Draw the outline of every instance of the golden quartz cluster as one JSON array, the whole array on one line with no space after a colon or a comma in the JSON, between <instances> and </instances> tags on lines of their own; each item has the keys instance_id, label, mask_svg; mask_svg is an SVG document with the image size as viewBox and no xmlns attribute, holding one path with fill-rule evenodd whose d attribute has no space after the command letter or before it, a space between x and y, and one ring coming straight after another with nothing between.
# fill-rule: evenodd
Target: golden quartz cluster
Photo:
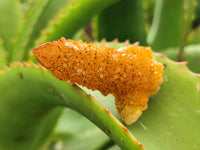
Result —
<instances>
[{"instance_id":1,"label":"golden quartz cluster","mask_svg":"<svg viewBox=\"0 0 200 150\"><path fill-rule=\"evenodd\" d=\"M115 97L115 103L122 120L129 124L135 122L141 115L143 110L147 109L147 105L149 97L153 95L158 91L159 87L163 80L162 76L164 67L161 63L156 62L155 58L152 55L152 51L150 47L134 46L127 47L123 47L119 49L114 49L113 47L103 46L99 46L85 43L81 41L74 41L69 39L61 38L60 40L46 43L34 49L33 52L35 56L38 60L40 64L50 71L55 77L61 80L68 81L73 84L77 83L78 84L86 87L93 90L98 90L105 96L112 93Z\"/></svg>"}]
</instances>

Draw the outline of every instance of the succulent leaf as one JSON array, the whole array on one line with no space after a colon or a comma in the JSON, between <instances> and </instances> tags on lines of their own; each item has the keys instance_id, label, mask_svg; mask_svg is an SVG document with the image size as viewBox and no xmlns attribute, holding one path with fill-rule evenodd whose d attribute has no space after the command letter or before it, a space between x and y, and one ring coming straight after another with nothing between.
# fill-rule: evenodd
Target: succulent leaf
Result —
<instances>
[{"instance_id":1,"label":"succulent leaf","mask_svg":"<svg viewBox=\"0 0 200 150\"><path fill-rule=\"evenodd\" d=\"M200 45L187 45L189 46L185 46L184 50L184 54L183 55L182 60L187 62L187 65L190 70L196 73L200 73ZM162 52L166 55L171 59L175 61L178 61L178 57L179 49L177 48L172 48L168 49Z\"/></svg>"},{"instance_id":2,"label":"succulent leaf","mask_svg":"<svg viewBox=\"0 0 200 150\"><path fill-rule=\"evenodd\" d=\"M6 67L7 64L16 60L28 60L30 50L35 43L38 45L45 42L55 40L63 36L67 38L78 38L82 37L87 40L91 40L84 34L83 26L87 23L96 15L96 30L99 40L103 38L110 40L117 38L121 41L128 39L132 42L139 41L144 45L146 42L146 37L142 4L141 0L62 0L58 1L54 0L0 0L0 7L0 123L0 149L5 150L55 150L61 143L62 148L85 149L101 149L116 150L118 149L133 150L149 149L158 150L178 149L187 150L191 149L198 150L200 146L200 131L199 127L200 115L200 74L196 74L188 70L187 66L196 73L200 73L200 45L191 45L184 47L187 44L200 44L199 27L191 33L187 40L187 38L191 25L197 0L157 0L156 8L148 39L148 43L153 47L154 51L161 51L171 59L188 61L188 63L184 62L177 63L170 60L161 54L154 53L155 58L165 66L164 75L163 74L164 81L158 93L150 98L148 108L143 114L137 122L129 126L124 126L116 107L113 95L104 96L98 91L93 91L81 86L58 80L50 74L51 73L39 65L31 63L13 63L10 67ZM107 42L103 39L98 45L107 45L116 48L126 47L131 45L129 41L121 43L116 39L112 42ZM142 3L150 3L154 4L155 0L150 0ZM198 3L197 16L200 7ZM137 42L132 45L139 46ZM64 107L68 107L63 113ZM109 137L103 134L106 133Z\"/></svg>"},{"instance_id":3,"label":"succulent leaf","mask_svg":"<svg viewBox=\"0 0 200 150\"><path fill-rule=\"evenodd\" d=\"M75 33L82 27L92 19L92 17L101 11L105 8L116 2L120 1L118 0L108 0L110 1L104 0L83 0L76 0L69 4L67 8L61 11L60 12L52 21L42 35L40 39L38 39L38 43L37 44L39 45L45 42L50 41L57 40L61 37L63 36L67 38L72 38Z\"/></svg>"},{"instance_id":4,"label":"succulent leaf","mask_svg":"<svg viewBox=\"0 0 200 150\"><path fill-rule=\"evenodd\" d=\"M7 61L6 63L6 52L3 45L3 42L0 38L0 69L3 69L6 65Z\"/></svg>"},{"instance_id":5,"label":"succulent leaf","mask_svg":"<svg viewBox=\"0 0 200 150\"><path fill-rule=\"evenodd\" d=\"M163 77L164 81L162 84L158 93L150 98L149 103L148 109L144 113L137 122L132 125L127 127L137 139L141 142L145 149L151 149L155 150L164 149L185 149L183 150L192 149L198 149L200 145L200 141L198 140L200 137L198 133L200 132L199 126L200 112L199 114L200 106L200 74L195 74L188 70L185 63L177 63L170 60L162 54L154 54L158 62L161 62L166 65ZM101 104L105 107L110 106L109 109L114 114L116 114L115 108L112 104L114 100L114 98L110 96L106 98L97 93L88 90L87 92L94 96L97 100L102 101ZM119 44L115 42L111 45L118 49ZM107 43L108 46L111 43ZM106 101L110 101L110 103Z\"/></svg>"},{"instance_id":6,"label":"succulent leaf","mask_svg":"<svg viewBox=\"0 0 200 150\"><path fill-rule=\"evenodd\" d=\"M8 51L11 51L12 47L12 45L15 39L18 32L22 25L22 11L21 7L20 2L19 0L1 0L0 3L0 38L4 41L3 46L4 44L4 49Z\"/></svg>"},{"instance_id":7,"label":"succulent leaf","mask_svg":"<svg viewBox=\"0 0 200 150\"><path fill-rule=\"evenodd\" d=\"M103 101L101 104L105 107L103 108L89 96L79 89L70 85L66 82L60 81L51 76L49 72L39 67L19 64L21 65L13 67L0 75L0 86L11 90L13 96L1 88L1 110L7 112L8 118L12 118L12 114L9 113L13 111L17 112L21 112L17 115L24 115L22 118L33 118L38 118L38 113L43 116L55 106L67 106L78 111L97 125L106 133L118 144L125 149L133 148L129 145L133 144L136 149L140 149L129 133L127 136L126 130L118 121L114 121L114 119L110 112L106 108L107 108L118 117L118 115L115 106L113 105L114 97L107 96L107 101L103 96L88 90L87 93L89 93L98 99L98 101ZM200 75L197 75L191 72L186 68L185 63L176 63L171 61L162 55L155 54L157 60L166 65L164 76L164 82L161 86L160 91L149 100L149 107L135 124L128 126L128 129L138 138L145 148L152 149L160 149L160 147L167 149L190 149L188 148L197 149L200 144L198 140L199 136L198 118L200 118L199 114L200 86ZM17 137L27 129L28 124L33 123L29 120L28 122L24 122L14 119L16 125L23 125L23 127L14 132L13 129L10 131L11 137L7 135L8 140L4 139L8 129L13 128L12 125L7 122L5 116L1 115L0 117L0 127L7 127L5 131L2 137L0 137L0 144L2 145L6 143L10 146L12 142L11 138L13 136ZM116 42L107 43L107 45L112 44L116 49L121 45ZM50 129L46 134L38 133L41 137L46 137L51 131ZM22 110L20 106L22 103L26 104L26 109ZM31 92L24 95L24 91L26 91L28 86ZM21 86L16 90L16 88L12 89L13 84ZM28 110L32 110L34 107L36 111L32 113L27 113ZM36 127L32 127L36 133L39 129ZM21 100L17 102L12 100L16 98ZM60 114L59 112L54 118L56 120ZM31 147L39 147L38 143ZM124 145L126 140L131 143ZM24 98L18 93L23 93ZM42 102L38 97L42 97ZM48 98L47 102L43 101ZM28 98L32 94L32 98ZM38 101L39 105L35 105ZM48 118L44 124L48 122ZM124 140L120 140L122 136ZM28 142L26 146L32 142ZM16 107L16 102L19 104ZM46 107L45 112L43 107ZM192 145L186 142L193 143ZM22 148L20 144L19 149ZM0 114L6 114L2 112ZM16 143L14 143L16 149ZM40 111L42 108L43 112Z\"/></svg>"},{"instance_id":8,"label":"succulent leaf","mask_svg":"<svg viewBox=\"0 0 200 150\"><path fill-rule=\"evenodd\" d=\"M107 38L105 39L109 41L116 39L114 38L118 38L120 42L121 41L130 40L130 42L135 42L139 41L142 45L146 45L146 36L145 25L144 14L141 0L123 0L119 2L113 5L112 5L104 10L97 16L96 21L95 27L97 31L97 39L100 40L103 38Z\"/></svg>"},{"instance_id":9,"label":"succulent leaf","mask_svg":"<svg viewBox=\"0 0 200 150\"><path fill-rule=\"evenodd\" d=\"M86 150L102 149L102 147L106 146L110 141L109 137L104 134L101 130L86 118L84 117L80 114L70 109L65 109L58 122L55 128L53 133L47 142L41 149L42 150L46 149L50 150L51 149L56 149L59 144L61 149L73 150L75 150L88 149Z\"/></svg>"},{"instance_id":10,"label":"succulent leaf","mask_svg":"<svg viewBox=\"0 0 200 150\"><path fill-rule=\"evenodd\" d=\"M26 60L28 56L28 54L33 47L34 45L35 40L39 37L43 29L47 26L48 26L49 21L58 13L60 9L66 8L66 7L69 2L69 0L50 0L44 8L37 21L30 36L29 37L28 42L27 42L25 47L24 48L24 54L23 58Z\"/></svg>"},{"instance_id":11,"label":"succulent leaf","mask_svg":"<svg viewBox=\"0 0 200 150\"><path fill-rule=\"evenodd\" d=\"M116 143L123 149L142 149L141 145L134 138L127 129L118 121L111 114L107 109L102 107L92 98L75 86L70 85L69 83L58 80L54 77L46 70L40 67L28 64L15 64L10 69L0 74L0 92L1 96L0 115L0 130L2 131L0 135L0 147L10 150L14 148L17 150L25 149L25 147L29 147L31 149L38 147L38 143L41 139L41 137L45 137L53 130L51 130L56 122L51 120L58 118L60 111L59 106L66 106L74 109L79 112L93 122L107 134ZM58 106L56 113L49 113L55 117L48 117L48 113ZM49 125L48 132L43 130L47 123ZM45 122L45 115L48 118ZM19 88L16 88L17 84ZM9 91L5 90L9 88ZM16 125L19 128L15 128ZM52 124L49 123L50 120Z\"/></svg>"},{"instance_id":12,"label":"succulent leaf","mask_svg":"<svg viewBox=\"0 0 200 150\"><path fill-rule=\"evenodd\" d=\"M179 149L186 150L191 149L195 150L199 148L200 144L199 138L200 138L199 134L200 130L199 128L200 112L199 114L200 106L200 75L190 72L186 66L186 63L179 63L173 62L161 55L157 55L157 60L161 62L166 65L164 76L164 81L160 88L159 92L149 100L149 107L146 112L144 112L143 116L139 119L137 123L129 127L128 127L134 135L138 138L145 148L150 149L156 150L162 148L163 150L174 149Z\"/></svg>"},{"instance_id":13,"label":"succulent leaf","mask_svg":"<svg viewBox=\"0 0 200 150\"><path fill-rule=\"evenodd\" d=\"M28 56L24 56L24 49L32 32L34 28L34 26L38 20L39 17L43 11L43 9L47 4L49 0L37 0L33 8L32 6L28 12L28 16L27 14L26 19L21 30L18 35L16 40L15 45L12 50L9 54L9 62L17 61L21 61L25 58L22 57L26 57Z\"/></svg>"},{"instance_id":14,"label":"succulent leaf","mask_svg":"<svg viewBox=\"0 0 200 150\"><path fill-rule=\"evenodd\" d=\"M44 76L38 76L38 73L41 74L42 70L33 66L27 67L19 67L24 65L20 64L19 65L0 73L0 104L0 126L1 130L0 139L0 148L6 150L12 150L14 149L19 150L26 149L35 150L39 143L41 143L49 134L52 130L60 113L60 108L53 108L52 102L56 100L60 99L58 95L54 96L56 91L47 92L53 88L47 84L43 84L46 82Z\"/></svg>"},{"instance_id":15,"label":"succulent leaf","mask_svg":"<svg viewBox=\"0 0 200 150\"><path fill-rule=\"evenodd\" d=\"M183 47L190 28L191 27L191 23L194 16L195 10L194 12L195 4L195 0L189 0L191 1L185 0L175 0L177 1L171 0L158 0L156 4L155 12L152 25L148 37L148 42L152 47L155 51L160 51L170 47Z\"/></svg>"},{"instance_id":16,"label":"succulent leaf","mask_svg":"<svg viewBox=\"0 0 200 150\"><path fill-rule=\"evenodd\" d=\"M189 35L187 41L187 45L200 44L200 25L199 27L193 30Z\"/></svg>"}]
</instances>

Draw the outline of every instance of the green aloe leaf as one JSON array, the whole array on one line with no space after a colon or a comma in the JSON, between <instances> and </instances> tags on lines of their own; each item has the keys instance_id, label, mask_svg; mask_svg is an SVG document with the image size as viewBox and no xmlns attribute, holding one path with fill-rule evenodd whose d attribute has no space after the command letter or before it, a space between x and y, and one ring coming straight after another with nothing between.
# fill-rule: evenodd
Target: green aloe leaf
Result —
<instances>
[{"instance_id":1,"label":"green aloe leaf","mask_svg":"<svg viewBox=\"0 0 200 150\"><path fill-rule=\"evenodd\" d=\"M4 41L3 45L4 45L5 50L10 51L11 51L12 47L12 45L16 37L16 36L20 29L22 25L22 12L20 2L19 0L1 0L0 3L0 38Z\"/></svg>"},{"instance_id":2,"label":"green aloe leaf","mask_svg":"<svg viewBox=\"0 0 200 150\"><path fill-rule=\"evenodd\" d=\"M60 149L65 150L63 149L72 150L78 150L85 149L89 150L100 149L106 145L110 143L110 141L109 137L105 135L102 131L91 122L80 114L70 109L65 109L54 130L54 132L48 141L41 149L41 150L52 149L56 150L56 148L59 144Z\"/></svg>"},{"instance_id":3,"label":"green aloe leaf","mask_svg":"<svg viewBox=\"0 0 200 150\"><path fill-rule=\"evenodd\" d=\"M25 20L23 26L20 31L18 35L16 40L15 45L12 50L9 54L9 62L17 61L21 61L23 60L23 56L26 57L24 53L25 53L24 50L25 47L34 28L34 26L37 22L39 17L43 11L43 8L47 5L50 0L37 0L34 2L34 6L30 7L30 11L29 9L28 14L25 18Z\"/></svg>"},{"instance_id":4,"label":"green aloe leaf","mask_svg":"<svg viewBox=\"0 0 200 150\"><path fill-rule=\"evenodd\" d=\"M157 51L161 51L167 49L165 48L174 47L180 47L181 51L183 50L184 44L186 41L187 36L191 27L191 23L195 13L195 0L157 0L155 10L153 21L147 40L149 45L151 45L154 50Z\"/></svg>"},{"instance_id":5,"label":"green aloe leaf","mask_svg":"<svg viewBox=\"0 0 200 150\"><path fill-rule=\"evenodd\" d=\"M114 103L114 97L110 95L106 97L102 96L97 90L93 92L84 88L84 89L100 102L95 101L91 96L80 90L77 86L73 86L66 82L60 81L55 78L46 70L40 67L33 65L26 64L21 64L15 65L6 71L0 73L0 93L1 97L0 104L0 130L2 131L0 135L0 147L6 150L10 150L14 148L17 150L28 149L35 149L39 147L49 135L52 131L62 110L61 106L72 108L81 113L103 130L117 144L123 149L142 149L141 145L133 138L129 131L112 116L112 114L119 118ZM136 138L141 142L145 149L155 150L164 149L198 149L200 146L199 126L200 116L200 107L199 103L200 97L200 75L190 72L187 68L185 63L178 63L171 61L163 55L159 54L155 54L157 61L162 62L166 66L163 77L164 81L160 88L159 92L150 99L148 108L137 122L132 125L127 127ZM67 138L63 137L63 144L73 144ZM119 48L121 44L113 42L107 44L112 44L115 48ZM59 131L57 127L53 135L55 136ZM71 129L69 125L67 132Z\"/></svg>"},{"instance_id":6,"label":"green aloe leaf","mask_svg":"<svg viewBox=\"0 0 200 150\"><path fill-rule=\"evenodd\" d=\"M66 9L60 11L56 17L51 21L49 25L44 31L42 35L38 40L38 45L45 42L50 41L57 40L62 36L66 38L72 38L76 32L89 22L92 18L94 16L104 9L113 4L119 1L119 0L94 0L75 0L68 5Z\"/></svg>"},{"instance_id":7,"label":"green aloe leaf","mask_svg":"<svg viewBox=\"0 0 200 150\"><path fill-rule=\"evenodd\" d=\"M171 61L164 56L158 54L157 60L167 65L166 66L164 74L164 81L160 88L159 92L149 100L149 108L144 113L137 123L129 127L129 128L144 146L147 149L157 150L162 149L162 150L177 149L187 150L190 149L197 150L200 146L200 136L199 134L200 130L199 126L200 116L200 75L195 74L189 71L185 64L186 63L176 63Z\"/></svg>"},{"instance_id":8,"label":"green aloe leaf","mask_svg":"<svg viewBox=\"0 0 200 150\"><path fill-rule=\"evenodd\" d=\"M200 143L199 127L200 115L199 111L200 109L200 75L197 75L191 72L186 68L185 63L176 63L171 61L163 56L156 56L157 60L167 65L165 69L164 76L164 81L160 88L159 92L157 94L150 98L149 103L148 109L144 111L142 115L137 122L132 125L127 127L131 132L141 143L144 147L144 149L154 150L158 150L163 149L163 150L176 149L188 150L189 149L198 150ZM108 108L111 112L113 114L118 118L118 114L114 105L114 97L110 95L105 97L98 92L84 89L99 101L103 106Z\"/></svg>"},{"instance_id":9,"label":"green aloe leaf","mask_svg":"<svg viewBox=\"0 0 200 150\"><path fill-rule=\"evenodd\" d=\"M187 62L187 65L190 70L196 73L200 73L200 45L189 45L184 48L184 54L182 58L182 60ZM171 59L177 61L178 61L178 57L179 49L177 48L170 48L172 49L168 49L163 52L166 55Z\"/></svg>"},{"instance_id":10,"label":"green aloe leaf","mask_svg":"<svg viewBox=\"0 0 200 150\"><path fill-rule=\"evenodd\" d=\"M73 86L66 82L58 80L54 77L46 70L40 67L34 65L24 64L16 64L5 72L1 72L0 79L0 93L1 97L0 114L0 130L2 131L0 135L0 147L5 150L9 150L14 149L19 150L28 149L33 150L40 146L41 140L43 141L49 135L53 128L59 115L61 110L60 106L72 108L79 112L93 122L107 134L116 143L123 149L135 149L139 150L142 149L141 145L134 138L126 128L119 121L115 119L107 109L102 107L90 96L85 93L76 86Z\"/></svg>"},{"instance_id":11,"label":"green aloe leaf","mask_svg":"<svg viewBox=\"0 0 200 150\"><path fill-rule=\"evenodd\" d=\"M56 108L52 104L52 102L60 99L59 96L54 96L55 92L46 92L51 89L51 85L45 84L44 76L38 77L38 73L42 70L26 67L19 67L19 66L0 73L0 121L1 134L0 135L0 149L9 150L14 150L12 149L21 150L26 149L35 150L39 143L43 141L49 134L55 124L58 117L60 113L60 108ZM31 80L31 76L35 76L36 78L32 78ZM41 88L35 88L39 86ZM27 70L32 70L30 72Z\"/></svg>"},{"instance_id":12,"label":"green aloe leaf","mask_svg":"<svg viewBox=\"0 0 200 150\"><path fill-rule=\"evenodd\" d=\"M165 71L163 77L164 77L164 81L160 88L160 91L150 99L149 103L149 107L137 122L130 126L128 126L134 136L136 136L146 149L154 149L152 150L161 149L197 149L200 145L200 141L198 140L200 137L198 133L200 132L199 126L200 114L199 112L200 108L199 102L200 98L200 74L195 74L188 70L185 63L177 63L170 60L163 55L159 54L155 54L156 59L166 65ZM103 105L103 106L107 108L118 118L118 114L115 107L114 102L114 97L111 95L105 97L101 95L99 91L92 91L85 88L83 89L88 93L89 93ZM102 43L110 46L111 45L117 48L122 47L121 43L112 42L110 43Z\"/></svg>"},{"instance_id":13,"label":"green aloe leaf","mask_svg":"<svg viewBox=\"0 0 200 150\"><path fill-rule=\"evenodd\" d=\"M42 12L38 18L38 19L35 25L34 26L33 30L30 36L29 37L28 42L27 42L25 47L24 48L24 54L23 59L26 60L30 51L34 46L35 41L40 35L45 28L47 26L48 26L49 21L60 11L60 9L66 8L70 0L50 0L45 7L44 7Z\"/></svg>"},{"instance_id":14,"label":"green aloe leaf","mask_svg":"<svg viewBox=\"0 0 200 150\"><path fill-rule=\"evenodd\" d=\"M6 65L7 61L6 63L6 52L3 45L3 42L0 38L0 69L3 69Z\"/></svg>"},{"instance_id":15,"label":"green aloe leaf","mask_svg":"<svg viewBox=\"0 0 200 150\"><path fill-rule=\"evenodd\" d=\"M164 81L161 86L159 91L157 94L150 98L149 103L148 109L145 111L137 122L127 128L132 132L132 133L141 143L145 149L153 150L157 150L164 149L162 150L177 149L187 150L189 149L198 150L200 146L200 136L199 134L200 130L199 126L200 118L200 74L193 73L186 67L186 63L177 63L170 60L165 56L161 54L155 54L157 61L161 62L166 65L163 77ZM114 106L114 97L110 96L106 97L102 96L99 92L86 91L100 101L103 106L108 108L115 116L118 116L117 112ZM119 48L119 44L111 42L106 44L108 45L112 44L115 48Z\"/></svg>"},{"instance_id":16,"label":"green aloe leaf","mask_svg":"<svg viewBox=\"0 0 200 150\"><path fill-rule=\"evenodd\" d=\"M96 24L95 24L97 32L97 39L100 40L103 38L107 38L105 39L109 41L116 39L114 38L118 38L120 42L121 41L130 40L130 42L134 42L139 41L141 44L146 45L146 37L145 24L144 13L141 0L123 0L119 2L112 5L104 10L97 16L96 20Z\"/></svg>"},{"instance_id":17,"label":"green aloe leaf","mask_svg":"<svg viewBox=\"0 0 200 150\"><path fill-rule=\"evenodd\" d=\"M199 27L193 30L189 35L187 41L187 45L196 44L200 44L200 25Z\"/></svg>"}]
</instances>

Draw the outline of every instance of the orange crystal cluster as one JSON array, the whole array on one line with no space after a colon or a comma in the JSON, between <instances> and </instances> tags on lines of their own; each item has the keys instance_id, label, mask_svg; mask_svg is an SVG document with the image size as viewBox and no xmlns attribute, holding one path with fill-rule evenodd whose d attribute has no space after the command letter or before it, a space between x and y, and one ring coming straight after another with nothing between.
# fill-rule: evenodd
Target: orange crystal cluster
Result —
<instances>
[{"instance_id":1,"label":"orange crystal cluster","mask_svg":"<svg viewBox=\"0 0 200 150\"><path fill-rule=\"evenodd\" d=\"M40 64L46 68L57 78L65 81L69 81L73 84L76 83L83 86L93 90L99 90L103 95L114 94L116 102L116 106L121 117L123 121L124 121L128 124L135 122L141 115L143 110L147 109L148 98L158 91L159 87L163 80L162 76L164 67L161 63L157 63L155 59L152 55L151 48L147 47L137 46L125 47L118 49L114 49L113 47L101 46L90 44L85 43L81 41L74 41L69 39L61 38L60 40L46 43L34 49L33 52L35 56L38 60Z\"/></svg>"}]
</instances>

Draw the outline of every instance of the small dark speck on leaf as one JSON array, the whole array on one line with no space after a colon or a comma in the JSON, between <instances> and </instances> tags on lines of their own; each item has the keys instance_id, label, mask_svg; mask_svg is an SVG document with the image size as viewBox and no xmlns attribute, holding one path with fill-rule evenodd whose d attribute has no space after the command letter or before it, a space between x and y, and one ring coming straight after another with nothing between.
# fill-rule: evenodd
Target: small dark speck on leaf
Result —
<instances>
[{"instance_id":1,"label":"small dark speck on leaf","mask_svg":"<svg viewBox=\"0 0 200 150\"><path fill-rule=\"evenodd\" d=\"M76 84L72 84L72 86L77 87L77 85Z\"/></svg>"},{"instance_id":2,"label":"small dark speck on leaf","mask_svg":"<svg viewBox=\"0 0 200 150\"><path fill-rule=\"evenodd\" d=\"M24 78L22 73L19 73L20 80L21 79L23 79Z\"/></svg>"},{"instance_id":3,"label":"small dark speck on leaf","mask_svg":"<svg viewBox=\"0 0 200 150\"><path fill-rule=\"evenodd\" d=\"M106 129L109 134L110 132L110 131L107 127Z\"/></svg>"},{"instance_id":4,"label":"small dark speck on leaf","mask_svg":"<svg viewBox=\"0 0 200 150\"><path fill-rule=\"evenodd\" d=\"M167 66L168 65L164 63L163 65L165 69Z\"/></svg>"}]
</instances>

